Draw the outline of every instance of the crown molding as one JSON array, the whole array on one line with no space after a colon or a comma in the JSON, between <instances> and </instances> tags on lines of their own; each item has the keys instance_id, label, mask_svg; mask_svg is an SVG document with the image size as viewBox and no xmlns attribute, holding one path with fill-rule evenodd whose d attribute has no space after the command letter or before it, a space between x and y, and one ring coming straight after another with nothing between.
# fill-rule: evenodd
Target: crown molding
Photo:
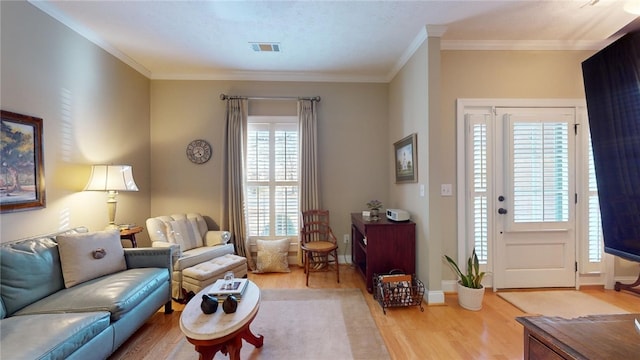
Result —
<instances>
[{"instance_id":1,"label":"crown molding","mask_svg":"<svg viewBox=\"0 0 640 360\"><path fill-rule=\"evenodd\" d=\"M350 83L385 83L389 81L383 76L344 74L311 73L301 72L269 72L247 71L229 71L225 72L205 73L187 73L183 74L169 73L153 73L149 78L153 80L207 80L230 81L266 81L289 82L330 82L337 83L341 82Z\"/></svg>"},{"instance_id":2,"label":"crown molding","mask_svg":"<svg viewBox=\"0 0 640 360\"><path fill-rule=\"evenodd\" d=\"M28 0L29 3L69 28L80 35L117 58L137 71L148 78L151 78L151 72L146 68L124 53L114 47L92 31L74 21L64 14L52 7L49 3L41 1Z\"/></svg>"},{"instance_id":3,"label":"crown molding","mask_svg":"<svg viewBox=\"0 0 640 360\"><path fill-rule=\"evenodd\" d=\"M442 37L446 31L448 26L444 25L426 25L426 30L428 37Z\"/></svg>"},{"instance_id":4,"label":"crown molding","mask_svg":"<svg viewBox=\"0 0 640 360\"><path fill-rule=\"evenodd\" d=\"M400 70L419 48L428 38L427 28L425 25L419 32L414 39L389 72L386 77L386 82L390 82L397 74Z\"/></svg>"},{"instance_id":5,"label":"crown molding","mask_svg":"<svg viewBox=\"0 0 640 360\"><path fill-rule=\"evenodd\" d=\"M455 40L441 40L441 50L468 50L472 51L489 50L523 51L532 50L559 51L594 50L600 50L607 46L623 35L619 35L605 40L592 41L586 40L567 41L559 40L483 40L479 41Z\"/></svg>"},{"instance_id":6,"label":"crown molding","mask_svg":"<svg viewBox=\"0 0 640 360\"><path fill-rule=\"evenodd\" d=\"M408 47L398 60L394 65L386 77L386 82L390 82L397 74L400 70L406 63L414 54L423 43L430 37L435 37L439 38L446 32L447 28L445 25L427 25L422 28Z\"/></svg>"}]
</instances>

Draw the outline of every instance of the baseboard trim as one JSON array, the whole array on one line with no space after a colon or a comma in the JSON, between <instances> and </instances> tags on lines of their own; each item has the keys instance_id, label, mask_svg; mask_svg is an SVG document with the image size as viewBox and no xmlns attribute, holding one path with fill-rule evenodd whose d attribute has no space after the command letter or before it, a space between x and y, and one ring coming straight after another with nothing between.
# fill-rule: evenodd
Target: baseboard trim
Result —
<instances>
[{"instance_id":1,"label":"baseboard trim","mask_svg":"<svg viewBox=\"0 0 640 360\"><path fill-rule=\"evenodd\" d=\"M455 280L442 280L441 284L442 290L443 292L448 293L457 293L457 281Z\"/></svg>"},{"instance_id":2,"label":"baseboard trim","mask_svg":"<svg viewBox=\"0 0 640 360\"><path fill-rule=\"evenodd\" d=\"M338 255L338 260L339 264L351 264L351 258L349 255L348 257L345 255Z\"/></svg>"},{"instance_id":3,"label":"baseboard trim","mask_svg":"<svg viewBox=\"0 0 640 360\"><path fill-rule=\"evenodd\" d=\"M425 299L428 305L441 305L445 304L445 298L444 291L440 290L429 291L428 289L427 294L427 298Z\"/></svg>"}]
</instances>

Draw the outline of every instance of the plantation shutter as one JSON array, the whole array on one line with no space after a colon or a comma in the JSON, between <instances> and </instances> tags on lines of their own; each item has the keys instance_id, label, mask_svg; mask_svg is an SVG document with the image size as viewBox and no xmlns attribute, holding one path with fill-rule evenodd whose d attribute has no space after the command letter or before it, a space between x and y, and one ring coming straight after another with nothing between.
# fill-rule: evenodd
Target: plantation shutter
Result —
<instances>
[{"instance_id":1,"label":"plantation shutter","mask_svg":"<svg viewBox=\"0 0 640 360\"><path fill-rule=\"evenodd\" d=\"M590 141L588 143L588 225L588 261L592 263L598 263L602 261L603 246L602 231L602 227L600 215L599 201L593 156L592 145Z\"/></svg>"},{"instance_id":2,"label":"plantation shutter","mask_svg":"<svg viewBox=\"0 0 640 360\"><path fill-rule=\"evenodd\" d=\"M298 197L298 135L297 124L278 124L275 134L275 210L275 235L280 236L297 235L298 229Z\"/></svg>"},{"instance_id":3,"label":"plantation shutter","mask_svg":"<svg viewBox=\"0 0 640 360\"><path fill-rule=\"evenodd\" d=\"M469 218L471 222L470 226L474 247L480 263L486 264L488 260L489 238L488 240L489 228L489 218L488 207L489 189L488 185L490 180L488 176L489 147L488 126L490 119L490 114L485 113L483 114L466 114L466 118L469 130L471 141L468 158L471 159L467 170L471 180L468 191L473 202Z\"/></svg>"},{"instance_id":4,"label":"plantation shutter","mask_svg":"<svg viewBox=\"0 0 640 360\"><path fill-rule=\"evenodd\" d=\"M275 118L268 122L252 122L250 116L248 127L246 174L247 189L246 201L247 223L249 236L285 236L292 237L297 236L298 228L298 135L297 124L293 122L277 122L282 118Z\"/></svg>"},{"instance_id":5,"label":"plantation shutter","mask_svg":"<svg viewBox=\"0 0 640 360\"><path fill-rule=\"evenodd\" d=\"M513 223L521 223L567 222L569 218L569 152L568 135L569 127L567 122L549 122L541 121L510 121L513 164L512 170L513 192Z\"/></svg>"},{"instance_id":6,"label":"plantation shutter","mask_svg":"<svg viewBox=\"0 0 640 360\"><path fill-rule=\"evenodd\" d=\"M270 220L269 213L270 193L269 189L270 159L270 137L268 124L258 124L248 123L247 157L246 166L247 185L246 190L247 224L249 236L263 236L268 235L269 222Z\"/></svg>"}]
</instances>

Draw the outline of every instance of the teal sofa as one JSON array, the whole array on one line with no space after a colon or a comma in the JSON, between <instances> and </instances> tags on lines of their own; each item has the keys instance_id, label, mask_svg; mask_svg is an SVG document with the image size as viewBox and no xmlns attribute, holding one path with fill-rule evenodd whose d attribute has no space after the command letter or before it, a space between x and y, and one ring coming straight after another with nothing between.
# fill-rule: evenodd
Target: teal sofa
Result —
<instances>
[{"instance_id":1,"label":"teal sofa","mask_svg":"<svg viewBox=\"0 0 640 360\"><path fill-rule=\"evenodd\" d=\"M123 248L126 265L126 269L85 281L70 287L65 286L60 254L57 240L59 235L89 234L86 228L80 227L71 230L0 244L0 359L105 359L121 345L151 316L164 305L164 313L171 313L171 249L147 248Z\"/></svg>"}]
</instances>

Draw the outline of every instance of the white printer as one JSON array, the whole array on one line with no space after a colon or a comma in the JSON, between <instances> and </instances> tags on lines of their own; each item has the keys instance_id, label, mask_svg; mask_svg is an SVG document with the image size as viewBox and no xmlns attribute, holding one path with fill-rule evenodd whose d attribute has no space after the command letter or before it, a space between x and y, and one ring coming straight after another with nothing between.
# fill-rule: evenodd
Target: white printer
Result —
<instances>
[{"instance_id":1,"label":"white printer","mask_svg":"<svg viewBox=\"0 0 640 360\"><path fill-rule=\"evenodd\" d=\"M407 211L399 209L387 209L386 211L386 215L388 219L395 221L406 221L410 220L410 215Z\"/></svg>"}]
</instances>

